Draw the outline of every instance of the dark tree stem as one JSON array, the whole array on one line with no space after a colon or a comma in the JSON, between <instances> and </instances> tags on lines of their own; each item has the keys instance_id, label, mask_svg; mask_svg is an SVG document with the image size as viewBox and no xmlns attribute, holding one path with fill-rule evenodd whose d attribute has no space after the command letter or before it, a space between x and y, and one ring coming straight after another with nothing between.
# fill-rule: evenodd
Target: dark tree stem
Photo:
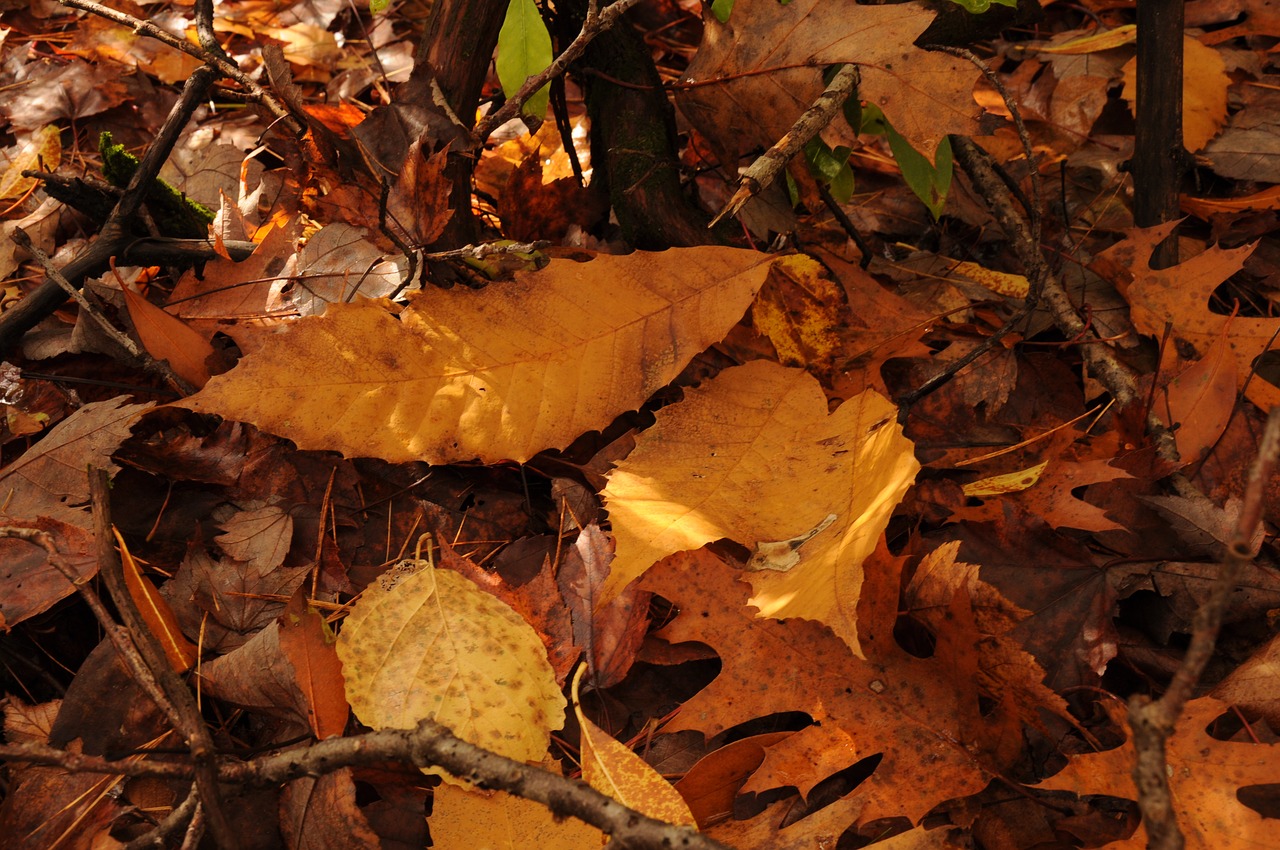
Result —
<instances>
[{"instance_id":1,"label":"dark tree stem","mask_svg":"<svg viewBox=\"0 0 1280 850\"><path fill-rule=\"evenodd\" d=\"M1184 0L1137 0L1137 75L1135 148L1132 163L1135 223L1141 227L1153 226L1177 218L1179 210L1179 192L1188 167L1188 156L1184 148L1182 133ZM1176 230L1153 253L1151 264L1154 268L1166 268L1178 262Z\"/></svg>"}]
</instances>

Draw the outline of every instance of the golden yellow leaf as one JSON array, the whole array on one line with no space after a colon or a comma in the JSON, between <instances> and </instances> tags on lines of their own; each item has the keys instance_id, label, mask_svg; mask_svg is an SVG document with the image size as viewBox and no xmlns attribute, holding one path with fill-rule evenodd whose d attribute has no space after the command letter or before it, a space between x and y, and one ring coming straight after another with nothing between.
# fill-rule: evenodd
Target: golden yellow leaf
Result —
<instances>
[{"instance_id":1,"label":"golden yellow leaf","mask_svg":"<svg viewBox=\"0 0 1280 850\"><path fill-rule=\"evenodd\" d=\"M752 321L755 329L769 338L784 365L804 367L818 376L832 372L842 349L843 338L841 331L851 323L846 296L840 284L836 283L822 265L808 256L797 254L780 258L774 265L752 308Z\"/></svg>"},{"instance_id":2,"label":"golden yellow leaf","mask_svg":"<svg viewBox=\"0 0 1280 850\"><path fill-rule=\"evenodd\" d=\"M1071 39L1061 44L1040 46L1033 48L1036 53L1067 55L1080 55L1098 52L1122 46L1136 41L1136 25L1123 25L1109 30L1100 30L1092 34Z\"/></svg>"},{"instance_id":3,"label":"golden yellow leaf","mask_svg":"<svg viewBox=\"0 0 1280 850\"><path fill-rule=\"evenodd\" d=\"M581 728L581 761L584 780L595 789L634 810L653 818L670 823L697 827L696 820L679 792L656 771L633 752L587 718L580 706L578 692L581 679L586 669L585 665L579 667L572 686L573 707Z\"/></svg>"},{"instance_id":4,"label":"golden yellow leaf","mask_svg":"<svg viewBox=\"0 0 1280 850\"><path fill-rule=\"evenodd\" d=\"M1029 290L1029 282L1025 276L1011 273L1000 272L986 268L976 263L965 261L955 261L950 270L953 273L964 277L1000 295L1017 298L1024 298Z\"/></svg>"},{"instance_id":5,"label":"golden yellow leaf","mask_svg":"<svg viewBox=\"0 0 1280 850\"><path fill-rule=\"evenodd\" d=\"M20 197L36 186L39 182L35 177L23 177L22 171L55 171L60 164L62 150L59 128L52 125L46 125L33 131L17 153L9 160L8 165L0 176L0 201Z\"/></svg>"},{"instance_id":6,"label":"golden yellow leaf","mask_svg":"<svg viewBox=\"0 0 1280 850\"><path fill-rule=\"evenodd\" d=\"M679 373L693 356L721 338L740 319L765 278L770 260L754 252L720 247L704 247L620 256L600 256L584 264L555 259L546 269L480 290L427 288L396 318L384 301L331 305L322 316L301 319L282 333L265 335L260 346L236 367L181 404L190 408L248 422L297 442L300 448L338 450L349 456L373 456L396 462L422 460L438 464L475 459L524 461L543 449L567 445L585 431L603 428L620 413L636 408Z\"/></svg>"},{"instance_id":7,"label":"golden yellow leaf","mask_svg":"<svg viewBox=\"0 0 1280 850\"><path fill-rule=\"evenodd\" d=\"M545 805L498 791L483 791L447 785L435 789L430 828L433 845L438 850L585 850L600 850L605 834L575 818L557 819Z\"/></svg>"},{"instance_id":8,"label":"golden yellow leaf","mask_svg":"<svg viewBox=\"0 0 1280 850\"><path fill-rule=\"evenodd\" d=\"M1048 465L1048 460L1037 465L1021 470L985 478L963 485L962 491L966 497L983 497L1024 490L1034 485L1039 479L1041 474Z\"/></svg>"},{"instance_id":9,"label":"golden yellow leaf","mask_svg":"<svg viewBox=\"0 0 1280 850\"><path fill-rule=\"evenodd\" d=\"M1227 118L1227 96L1230 82L1222 56L1215 48L1207 46L1194 37L1186 36L1184 40L1184 66L1183 141L1188 151L1195 152L1204 148L1222 128ZM1136 96L1136 58L1127 62L1123 69L1124 84L1123 95L1132 110Z\"/></svg>"},{"instance_id":10,"label":"golden yellow leaf","mask_svg":"<svg viewBox=\"0 0 1280 850\"><path fill-rule=\"evenodd\" d=\"M826 623L858 653L855 610L862 582L862 562L871 553L892 512L919 469L911 442L902 436L894 405L874 391L865 391L831 412L814 377L763 360L726 370L700 389L687 392L683 402L660 411L656 425L639 436L635 451L612 472L604 493L618 546L604 596L615 594L662 557L726 537L758 550L757 566L771 567L747 574L756 592L750 603L771 618L803 617ZM798 556L789 568L774 543L787 543Z\"/></svg>"},{"instance_id":11,"label":"golden yellow leaf","mask_svg":"<svg viewBox=\"0 0 1280 850\"><path fill-rule=\"evenodd\" d=\"M458 573L404 560L366 589L345 620L336 647L343 666L347 698L360 721L373 728L413 728L426 717L447 726L462 739L519 761L540 760L554 730L562 727L565 703L542 643L534 629L509 606Z\"/></svg>"}]
</instances>

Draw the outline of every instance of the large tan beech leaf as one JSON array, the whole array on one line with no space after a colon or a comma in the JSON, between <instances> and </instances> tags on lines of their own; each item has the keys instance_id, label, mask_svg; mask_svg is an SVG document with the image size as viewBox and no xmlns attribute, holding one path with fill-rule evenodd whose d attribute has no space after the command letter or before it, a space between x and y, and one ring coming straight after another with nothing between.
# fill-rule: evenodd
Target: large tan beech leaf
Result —
<instances>
[{"instance_id":1,"label":"large tan beech leaf","mask_svg":"<svg viewBox=\"0 0 1280 850\"><path fill-rule=\"evenodd\" d=\"M611 473L604 493L616 541L616 555L603 596L610 598L661 558L726 537L753 549L749 577L756 593L749 602L765 617L801 617L826 623L859 655L855 611L862 584L862 566L919 468L911 442L902 435L893 404L871 389L845 402L831 414L817 381L805 372L764 360L725 370L700 389L687 391L684 401L660 411L657 423L638 437L635 451Z\"/></svg>"},{"instance_id":2,"label":"large tan beech leaf","mask_svg":"<svg viewBox=\"0 0 1280 850\"><path fill-rule=\"evenodd\" d=\"M185 407L246 422L295 441L301 449L337 450L348 456L379 457L392 462L525 461L543 449L564 447L584 432L603 428L619 414L636 408L679 373L695 354L721 339L742 316L768 273L769 259L755 252L722 247L702 247L620 256L598 256L584 263L556 259L545 269L478 290L428 288L414 295L397 318L384 300L330 305L322 316L302 318L282 332L268 336L228 374L212 379L205 389L180 403Z\"/></svg>"}]
</instances>

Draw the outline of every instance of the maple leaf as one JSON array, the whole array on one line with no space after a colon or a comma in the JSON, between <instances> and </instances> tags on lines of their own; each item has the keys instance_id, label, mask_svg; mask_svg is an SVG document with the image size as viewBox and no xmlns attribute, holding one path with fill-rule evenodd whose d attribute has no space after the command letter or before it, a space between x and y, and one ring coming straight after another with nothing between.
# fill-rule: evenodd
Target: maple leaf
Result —
<instances>
[{"instance_id":1,"label":"maple leaf","mask_svg":"<svg viewBox=\"0 0 1280 850\"><path fill-rule=\"evenodd\" d=\"M846 402L831 414L815 378L764 360L725 370L700 389L688 391L683 402L660 411L657 423L638 437L635 451L611 473L604 494L617 542L617 552L604 593L606 602L657 560L675 551L692 550L717 539L729 538L756 549L753 604L769 617L804 617L827 623L859 654L855 610L862 579L862 565L919 467L895 419L896 407L872 390Z\"/></svg>"},{"instance_id":2,"label":"maple leaf","mask_svg":"<svg viewBox=\"0 0 1280 850\"><path fill-rule=\"evenodd\" d=\"M544 448L563 447L585 431L603 428L619 414L639 407L651 394L672 380L696 353L720 339L740 319L768 271L770 260L752 252L716 246L620 256L599 256L588 262L553 261L548 267L478 291L429 288L410 297L410 306L396 318L384 302L331 304L323 316L302 319L263 339L258 350L179 405L252 423L293 440L300 448L338 450L349 456L372 456L394 461L424 460L437 464L476 459L525 461Z\"/></svg>"},{"instance_id":3,"label":"maple leaf","mask_svg":"<svg viewBox=\"0 0 1280 850\"><path fill-rule=\"evenodd\" d=\"M774 145L824 88L818 67L852 62L858 64L862 81L857 96L880 107L900 134L932 162L937 146L948 133L975 135L980 110L972 94L978 74L967 62L947 54L926 52L912 44L934 19L934 13L921 3L909 2L890 6L820 3L816 0L796 0L786 4L770 0L736 0L731 19L723 24L708 15L702 43L683 79L704 84L677 90L677 103L696 128L722 148L723 164L737 162L738 152Z\"/></svg>"},{"instance_id":4,"label":"maple leaf","mask_svg":"<svg viewBox=\"0 0 1280 850\"><path fill-rule=\"evenodd\" d=\"M1210 736L1207 729L1213 720L1230 710L1230 705L1208 697L1188 702L1166 747L1170 787L1179 825L1185 837L1187 850L1206 850L1223 847L1226 841L1237 847L1275 847L1275 825L1240 801L1236 793L1246 786L1280 784L1280 745L1224 742ZM1137 793L1132 776L1136 755L1131 740L1120 747L1104 752L1073 757L1064 770L1039 784L1038 788L1070 791L1079 795L1100 794L1136 800ZM1131 838L1105 845L1116 850L1139 850L1148 846L1145 827L1141 827ZM1123 725L1126 710L1116 702L1103 704L1115 724Z\"/></svg>"}]
</instances>

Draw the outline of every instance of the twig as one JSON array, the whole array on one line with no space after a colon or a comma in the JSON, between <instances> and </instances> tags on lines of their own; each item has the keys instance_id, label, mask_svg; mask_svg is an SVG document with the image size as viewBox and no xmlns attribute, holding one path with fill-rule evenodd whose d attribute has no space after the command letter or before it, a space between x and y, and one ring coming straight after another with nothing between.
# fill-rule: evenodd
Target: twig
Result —
<instances>
[{"instance_id":1,"label":"twig","mask_svg":"<svg viewBox=\"0 0 1280 850\"><path fill-rule=\"evenodd\" d=\"M1039 242L1034 238L1027 221L1017 213L1011 193L998 176L989 154L970 139L960 136L952 136L952 145L956 158L1010 240L1010 244L1022 265L1030 282L1033 294L1038 294L1058 327L1068 338L1096 339L1096 334L1079 316L1067 293L1042 256ZM1097 377L1122 407L1138 399L1136 374L1116 357L1112 349L1105 345L1085 345L1080 347L1084 359Z\"/></svg>"},{"instance_id":2,"label":"twig","mask_svg":"<svg viewBox=\"0 0 1280 850\"><path fill-rule=\"evenodd\" d=\"M832 214L845 232L858 248L862 256L859 265L864 270L868 268L873 257L870 247L847 214L831 194L828 188L819 181L816 185L820 196L824 204Z\"/></svg>"},{"instance_id":3,"label":"twig","mask_svg":"<svg viewBox=\"0 0 1280 850\"><path fill-rule=\"evenodd\" d=\"M171 722L177 719L164 695L139 654L128 632L116 623L87 579L76 574L58 551L52 535L38 529L21 527L0 527L0 536L23 539L41 546L47 553L50 563L69 581L97 619L128 670L144 691L169 717ZM129 763L110 761L91 756L83 756L93 762L103 765L103 769L92 772L128 774ZM36 752L63 753L50 747L36 746ZM33 758L33 762L62 764L61 760L54 762ZM0 757L18 757L5 755L4 748L0 748ZM20 747L34 746L27 744Z\"/></svg>"},{"instance_id":4,"label":"twig","mask_svg":"<svg viewBox=\"0 0 1280 850\"><path fill-rule=\"evenodd\" d=\"M112 340L146 369L158 375L180 396L193 394L194 388L178 376L167 363L157 360L135 343L129 336L118 329L87 299L83 292L73 286L56 268L46 253L32 242L28 234L22 228L16 227L11 237L15 243L27 250L44 270L48 280L54 283L76 302L87 319L92 321Z\"/></svg>"},{"instance_id":5,"label":"twig","mask_svg":"<svg viewBox=\"0 0 1280 850\"><path fill-rule=\"evenodd\" d=\"M147 850L152 847L161 850L167 846L167 840L182 830L189 830L200 807L199 787L193 783L187 796L179 806L173 809L163 820L147 833L132 840L125 846L125 850Z\"/></svg>"},{"instance_id":6,"label":"twig","mask_svg":"<svg viewBox=\"0 0 1280 850\"><path fill-rule=\"evenodd\" d=\"M1138 792L1138 802L1147 830L1150 850L1180 850L1184 845L1168 781L1166 743L1213 653L1226 608L1244 570L1256 556L1254 538L1261 521L1265 489L1273 479L1280 451L1280 406L1270 412L1246 489L1242 508L1221 570L1209 596L1194 615L1191 638L1182 662L1162 697L1154 702L1140 695L1129 702L1129 717L1136 757L1133 775Z\"/></svg>"},{"instance_id":7,"label":"twig","mask_svg":"<svg viewBox=\"0 0 1280 850\"><path fill-rule=\"evenodd\" d=\"M750 165L740 177L738 189L726 205L711 221L708 227L713 227L727 216L736 215L750 199L772 183L779 173L804 146L832 121L850 95L857 89L859 74L855 64L846 64L841 67L829 84L809 108L805 110L783 137Z\"/></svg>"},{"instance_id":8,"label":"twig","mask_svg":"<svg viewBox=\"0 0 1280 850\"><path fill-rule=\"evenodd\" d=\"M1010 192L998 176L990 155L969 138L952 136L953 148L956 158L1010 240L1011 245L1023 265L1033 290L1041 286L1041 298L1055 324L1068 338L1099 342L1095 331L1081 319L1065 289L1044 260L1039 243L1033 238L1026 220L1018 215ZM1089 368L1121 407L1139 400L1138 377L1135 371L1118 359L1110 346L1103 344L1081 345L1082 356ZM1175 464L1180 463L1175 440L1167 425L1148 409L1146 419L1147 428L1160 458ZM1181 491L1187 488L1185 481L1175 476L1174 481Z\"/></svg>"},{"instance_id":9,"label":"twig","mask_svg":"<svg viewBox=\"0 0 1280 850\"><path fill-rule=\"evenodd\" d=\"M599 7L599 0L590 0L585 20L579 33L565 50L560 53L547 68L538 74L529 77L516 93L496 112L486 116L472 130L472 137L477 147L483 143L495 129L515 117L529 98L553 78L564 73L568 66L577 59L596 36L610 27L629 9L637 4L640 0L619 0L606 6L602 11Z\"/></svg>"},{"instance_id":10,"label":"twig","mask_svg":"<svg viewBox=\"0 0 1280 850\"><path fill-rule=\"evenodd\" d=\"M99 573L145 665L159 686L171 710L171 719L176 719L175 728L188 742L192 758L195 780L215 845L224 850L233 850L240 845L222 808L215 761L215 746L190 690L177 676L157 640L144 619L126 585L121 561L114 546L110 514L110 479L105 469L90 469L89 482L95 536L98 549Z\"/></svg>"},{"instance_id":11,"label":"twig","mask_svg":"<svg viewBox=\"0 0 1280 850\"><path fill-rule=\"evenodd\" d=\"M182 129L193 115L216 77L212 69L206 66L196 70L188 80L179 99L171 109L159 133L142 158L130 183L100 231L98 238L61 270L62 276L74 287L81 287L85 279L106 269L110 258L120 253L133 239L126 225L142 204L147 189L172 150ZM47 280L0 316L0 355L17 345L22 335L56 310L66 301L66 295L56 282Z\"/></svg>"},{"instance_id":12,"label":"twig","mask_svg":"<svg viewBox=\"0 0 1280 850\"><path fill-rule=\"evenodd\" d=\"M302 127L291 113L265 89L241 71L225 54L220 48L215 53L173 35L152 23L88 0L58 0L64 5L90 13L129 28L138 34L153 38L174 49L187 54L215 68L221 76L231 79L242 86L251 96L278 119L286 122L291 132L300 132ZM201 34L203 17L197 3L197 32Z\"/></svg>"},{"instance_id":13,"label":"twig","mask_svg":"<svg viewBox=\"0 0 1280 850\"><path fill-rule=\"evenodd\" d=\"M245 762L222 762L218 767L218 778L223 782L248 786L272 786L305 776L319 776L347 767L382 764L387 762L410 763L418 767L439 767L482 788L498 789L546 805L556 817L572 816L611 835L619 847L697 850L729 850L723 845L691 829L652 819L623 805L580 782L493 753L457 738L446 727L425 719L413 730L382 730L351 737L326 739L306 747ZM37 744L0 745L0 758L61 766L64 770L172 778L191 778L192 765L158 761L113 762Z\"/></svg>"},{"instance_id":14,"label":"twig","mask_svg":"<svg viewBox=\"0 0 1280 850\"><path fill-rule=\"evenodd\" d=\"M1032 197L1030 202L1020 197L1029 220L1031 237L1038 243L1042 238L1041 225L1042 191L1030 136L1017 103L1000 78L983 60L972 51L966 48L942 45L931 45L927 48L932 51L943 52L965 59L979 69L983 76L1000 95L1011 116L1028 165ZM1016 182L1009 186L1011 191L1016 191Z\"/></svg>"}]
</instances>

